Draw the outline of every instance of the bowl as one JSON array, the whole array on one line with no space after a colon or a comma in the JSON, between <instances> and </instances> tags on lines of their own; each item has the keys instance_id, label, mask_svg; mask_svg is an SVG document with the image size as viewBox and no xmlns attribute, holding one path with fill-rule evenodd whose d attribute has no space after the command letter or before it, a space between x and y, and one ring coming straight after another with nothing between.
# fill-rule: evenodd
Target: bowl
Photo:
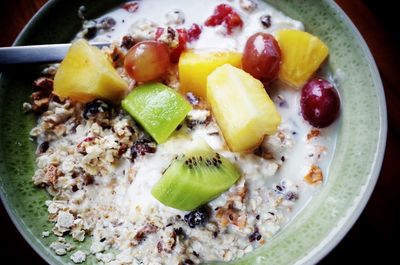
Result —
<instances>
[{"instance_id":1,"label":"bowl","mask_svg":"<svg viewBox=\"0 0 400 265\"><path fill-rule=\"evenodd\" d=\"M374 60L363 38L343 11L332 0L313 1L269 0L268 2L289 16L304 23L307 31L320 37L331 48L328 66L337 79L342 102L342 107L334 156L328 171L328 179L304 210L302 211L267 244L242 258L230 263L234 264L314 264L330 251L345 235L359 216L368 201L377 180L382 162L386 139L387 123L385 99L381 81ZM34 127L36 116L22 113L22 103L28 100L31 90L32 81L38 76L43 65L11 67L2 72L0 82L0 194L5 207L14 223L22 235L38 254L50 264L61 264L69 262L69 254L61 257L55 255L48 247L50 243L56 240L56 236L42 237L42 231L50 231L53 225L47 221L47 211L44 201L50 198L44 189L34 187L31 180L34 171L35 145L29 138L29 130ZM76 14L80 5L88 6L88 18L96 17L124 1L107 0L95 1L86 0L54 1L49 1L31 20L14 43L20 45L69 42L80 28L81 22ZM91 240L87 240L83 243L77 245L77 249L87 250ZM86 263L95 263L95 258L89 257Z\"/></svg>"}]
</instances>

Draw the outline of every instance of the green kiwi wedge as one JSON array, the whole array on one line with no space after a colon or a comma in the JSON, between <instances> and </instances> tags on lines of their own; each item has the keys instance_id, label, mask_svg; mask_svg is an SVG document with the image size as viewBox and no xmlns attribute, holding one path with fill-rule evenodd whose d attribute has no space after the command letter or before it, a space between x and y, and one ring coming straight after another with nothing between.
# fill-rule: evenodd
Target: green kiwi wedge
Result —
<instances>
[{"instance_id":1,"label":"green kiwi wedge","mask_svg":"<svg viewBox=\"0 0 400 265\"><path fill-rule=\"evenodd\" d=\"M240 173L233 163L211 149L205 141L201 140L196 142L183 154L174 160L163 174L159 181L155 185L152 189L152 195L163 204L170 207L186 211L193 210L217 197L234 184L240 176Z\"/></svg>"},{"instance_id":2,"label":"green kiwi wedge","mask_svg":"<svg viewBox=\"0 0 400 265\"><path fill-rule=\"evenodd\" d=\"M170 87L160 83L147 83L134 88L122 102L121 104L124 110L128 112L147 132L158 144L165 142L171 134L175 131L178 126L185 118L188 113L192 108L190 104L186 101L184 97Z\"/></svg>"}]
</instances>

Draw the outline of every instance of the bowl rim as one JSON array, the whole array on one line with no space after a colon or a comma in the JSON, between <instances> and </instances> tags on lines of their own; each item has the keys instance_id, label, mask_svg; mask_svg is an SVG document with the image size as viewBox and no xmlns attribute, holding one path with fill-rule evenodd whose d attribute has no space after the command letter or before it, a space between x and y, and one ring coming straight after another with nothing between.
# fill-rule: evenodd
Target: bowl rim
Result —
<instances>
[{"instance_id":1,"label":"bowl rim","mask_svg":"<svg viewBox=\"0 0 400 265\"><path fill-rule=\"evenodd\" d=\"M365 208L371 196L379 177L384 157L387 138L388 123L387 120L387 110L385 96L382 81L374 58L364 38L352 21L339 5L334 0L323 0L339 15L355 36L361 47L363 52L366 56L378 96L380 118L379 137L375 154L372 169L368 177L368 182L362 188L362 190L355 200L352 206L347 209L347 211L340 221L319 244L303 257L293 264L316 264L320 261L336 247L353 226L358 219ZM41 251L38 245L33 243L33 239L27 235L25 226L17 220L19 217L13 213L1 189L0 191L0 198L8 215L20 234L30 246L45 262L52 265L52 258ZM16 46L21 40L27 29L41 16L57 2L57 0L49 0L37 11L19 33L12 46Z\"/></svg>"},{"instance_id":2,"label":"bowl rim","mask_svg":"<svg viewBox=\"0 0 400 265\"><path fill-rule=\"evenodd\" d=\"M377 91L379 107L380 119L379 136L372 169L368 177L368 181L362 188L361 193L356 197L352 206L347 209L347 211L340 221L319 244L303 257L294 264L316 264L320 261L336 247L353 226L358 219L365 208L370 198L378 180L383 162L386 146L388 125L387 122L387 108L383 85L375 60L365 40L360 32L352 21L342 8L333 0L325 0L326 3L331 6L333 10L340 15L344 22L349 28L355 36L361 47L363 52L366 56L366 58L369 63L369 67L374 84Z\"/></svg>"}]
</instances>

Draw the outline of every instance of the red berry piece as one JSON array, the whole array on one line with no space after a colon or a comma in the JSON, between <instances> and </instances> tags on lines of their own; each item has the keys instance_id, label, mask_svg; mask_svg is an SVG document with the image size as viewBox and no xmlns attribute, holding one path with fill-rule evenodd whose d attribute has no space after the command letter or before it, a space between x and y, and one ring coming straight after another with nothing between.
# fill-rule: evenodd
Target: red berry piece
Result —
<instances>
[{"instance_id":1,"label":"red berry piece","mask_svg":"<svg viewBox=\"0 0 400 265\"><path fill-rule=\"evenodd\" d=\"M339 113L340 105L340 101L339 96L336 90L332 84L326 80L320 78L316 78L311 80L302 88L300 106L301 104L301 111L304 119L309 122L313 126L319 128L323 128L328 126L332 124L337 118Z\"/></svg>"},{"instance_id":2,"label":"red berry piece","mask_svg":"<svg viewBox=\"0 0 400 265\"><path fill-rule=\"evenodd\" d=\"M172 50L170 56L172 64L173 63L177 63L179 60L181 53L186 49L186 45L188 40L188 34L186 30L187 29L177 29L179 42L178 46L176 48Z\"/></svg>"},{"instance_id":3,"label":"red berry piece","mask_svg":"<svg viewBox=\"0 0 400 265\"><path fill-rule=\"evenodd\" d=\"M139 6L139 3L136 1L129 1L131 2L127 2L122 5L122 8L126 10L126 11L130 13L134 13L138 10Z\"/></svg>"},{"instance_id":4,"label":"red berry piece","mask_svg":"<svg viewBox=\"0 0 400 265\"><path fill-rule=\"evenodd\" d=\"M242 60L242 64L243 70L249 73L254 77L264 82L269 82L275 80L277 77L279 72L281 61L281 51L278 43L272 35L265 33L257 33L249 37L245 46L243 55Z\"/></svg>"},{"instance_id":5,"label":"red berry piece","mask_svg":"<svg viewBox=\"0 0 400 265\"><path fill-rule=\"evenodd\" d=\"M201 27L197 24L193 23L191 27L189 28L187 32L188 34L188 41L191 42L199 39L199 37L202 31Z\"/></svg>"},{"instance_id":6,"label":"red berry piece","mask_svg":"<svg viewBox=\"0 0 400 265\"><path fill-rule=\"evenodd\" d=\"M240 29L243 25L243 22L241 18L237 12L230 6L225 4L219 4L215 9L213 15L208 18L205 23L206 26L210 26L212 27L220 25L224 25L226 27L228 35L229 34L231 34L234 28L240 27Z\"/></svg>"},{"instance_id":7,"label":"red berry piece","mask_svg":"<svg viewBox=\"0 0 400 265\"><path fill-rule=\"evenodd\" d=\"M165 43L170 46L169 47L170 55L170 59L172 63L177 63L179 60L181 53L186 49L188 38L188 34L186 30L187 29L176 29L176 30L170 27L169 26L166 30L168 35L169 33L168 40L173 40L177 37L175 36L178 35L178 44L179 45L171 47L169 44L171 43ZM165 28L158 27L155 34L155 40L161 42L160 38L164 33Z\"/></svg>"}]
</instances>

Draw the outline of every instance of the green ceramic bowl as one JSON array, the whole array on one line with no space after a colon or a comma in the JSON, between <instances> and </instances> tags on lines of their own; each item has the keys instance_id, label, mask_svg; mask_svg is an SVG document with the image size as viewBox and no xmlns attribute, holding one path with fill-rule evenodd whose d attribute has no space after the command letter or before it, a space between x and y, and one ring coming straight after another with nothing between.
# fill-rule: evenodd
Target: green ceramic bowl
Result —
<instances>
[{"instance_id":1,"label":"green ceramic bowl","mask_svg":"<svg viewBox=\"0 0 400 265\"><path fill-rule=\"evenodd\" d=\"M310 32L320 37L330 48L329 66L332 72L340 71L344 78L339 84L342 106L335 154L328 173L328 181L310 204L294 220L263 247L232 263L239 264L314 264L330 251L343 237L361 213L372 191L377 179L383 158L387 128L385 100L381 82L375 63L362 37L348 18L333 1L325 0L270 0L269 2L291 17L302 21ZM30 96L32 80L37 77L41 66L27 66L9 69L2 73L0 83L0 190L1 198L11 218L23 236L36 251L50 264L60 264L70 262L69 255L62 257L55 256L48 247L55 237L41 238L42 231L51 229L52 225L47 221L47 213L44 201L49 198L45 191L32 185L31 179L34 169L35 146L28 136L29 130L35 125L35 116L22 114L22 104ZM88 0L54 0L47 3L30 22L18 38L14 45L68 42L81 27L76 14L79 6L83 4L88 7L90 17L95 17L120 3L115 0L92 1ZM84 242L77 249L86 249L90 242ZM94 263L93 258L89 258L88 263Z\"/></svg>"}]
</instances>

